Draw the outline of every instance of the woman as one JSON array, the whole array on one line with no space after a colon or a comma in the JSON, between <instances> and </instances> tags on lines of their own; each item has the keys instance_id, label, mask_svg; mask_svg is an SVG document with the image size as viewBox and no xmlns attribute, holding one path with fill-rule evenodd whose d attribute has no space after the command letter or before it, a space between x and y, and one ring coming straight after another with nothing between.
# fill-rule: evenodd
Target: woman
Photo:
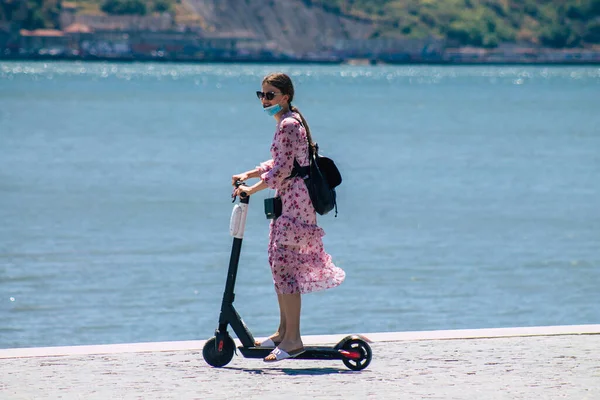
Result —
<instances>
[{"instance_id":1,"label":"woman","mask_svg":"<svg viewBox=\"0 0 600 400\"><path fill-rule=\"evenodd\" d=\"M268 187L276 190L276 196L280 196L282 201L282 214L270 223L268 256L280 310L280 323L276 332L261 343L257 342L257 346L276 347L264 360L270 362L297 356L304 351L300 328L301 294L332 288L342 283L345 277L344 271L334 265L329 254L324 251L322 240L324 231L317 226L316 214L311 202L305 183L300 177L288 178L292 173L294 158L302 166L308 166L308 146L314 146L308 125L299 110L291 104L294 97L294 88L291 80L286 74L276 73L265 77L262 82L262 91L256 93L261 101L264 111L275 118L277 125L270 150L273 158L252 170L232 176L232 183L259 177L259 182L251 186L240 185L234 192L234 196L244 192L251 195Z\"/></svg>"}]
</instances>

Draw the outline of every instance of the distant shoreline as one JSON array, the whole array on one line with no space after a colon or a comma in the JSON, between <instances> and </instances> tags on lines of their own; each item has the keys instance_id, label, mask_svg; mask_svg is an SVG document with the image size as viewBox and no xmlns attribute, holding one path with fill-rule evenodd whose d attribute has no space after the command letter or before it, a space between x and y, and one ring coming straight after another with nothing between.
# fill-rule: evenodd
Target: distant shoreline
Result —
<instances>
[{"instance_id":1,"label":"distant shoreline","mask_svg":"<svg viewBox=\"0 0 600 400\"><path fill-rule=\"evenodd\" d=\"M132 63L214 64L286 64L309 65L333 65L366 66L404 65L461 66L596 66L600 65L600 60L545 61L513 61L509 60L503 61L460 61L438 60L413 60L391 61L374 59L370 60L362 59L340 59L332 60L308 59L252 58L221 58L199 59L180 59L141 57L83 57L61 56L37 56L0 56L0 61L21 61L40 62L57 61L94 63L99 62Z\"/></svg>"}]
</instances>

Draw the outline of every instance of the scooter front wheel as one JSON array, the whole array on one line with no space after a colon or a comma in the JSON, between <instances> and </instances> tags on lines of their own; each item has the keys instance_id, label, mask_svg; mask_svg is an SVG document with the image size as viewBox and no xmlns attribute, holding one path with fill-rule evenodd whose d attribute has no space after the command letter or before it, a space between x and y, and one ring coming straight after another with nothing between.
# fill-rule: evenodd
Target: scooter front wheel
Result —
<instances>
[{"instance_id":1,"label":"scooter front wheel","mask_svg":"<svg viewBox=\"0 0 600 400\"><path fill-rule=\"evenodd\" d=\"M231 337L227 334L224 338L222 343L217 343L217 338L213 337L206 342L203 348L203 358L208 364L214 367L222 367L228 364L232 360L235 350L235 343Z\"/></svg>"}]
</instances>

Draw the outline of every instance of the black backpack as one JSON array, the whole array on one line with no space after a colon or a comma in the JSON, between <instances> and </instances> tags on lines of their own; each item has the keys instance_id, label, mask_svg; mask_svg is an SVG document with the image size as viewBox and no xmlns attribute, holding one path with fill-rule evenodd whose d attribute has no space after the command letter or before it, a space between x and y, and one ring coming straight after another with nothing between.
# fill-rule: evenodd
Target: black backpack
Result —
<instances>
[{"instance_id":1,"label":"black backpack","mask_svg":"<svg viewBox=\"0 0 600 400\"><path fill-rule=\"evenodd\" d=\"M342 183L342 177L334 161L327 157L321 156L318 152L318 145L315 143L315 150L309 145L309 165L305 167L301 167L295 158L294 165L290 178L297 176L302 177L308 190L311 201L317 213L324 215L335 208L335 215L337 218L337 208L335 188Z\"/></svg>"}]
</instances>

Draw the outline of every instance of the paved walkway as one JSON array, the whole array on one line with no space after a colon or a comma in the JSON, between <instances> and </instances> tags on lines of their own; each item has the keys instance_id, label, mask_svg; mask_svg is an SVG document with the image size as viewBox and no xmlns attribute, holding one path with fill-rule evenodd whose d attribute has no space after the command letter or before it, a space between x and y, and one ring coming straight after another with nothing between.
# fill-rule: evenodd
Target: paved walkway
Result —
<instances>
[{"instance_id":1,"label":"paved walkway","mask_svg":"<svg viewBox=\"0 0 600 400\"><path fill-rule=\"evenodd\" d=\"M508 330L481 330L372 334L373 361L365 371L351 372L339 361L286 360L275 364L266 364L259 360L235 356L230 364L220 369L209 367L201 357L202 341L102 346L86 346L38 349L0 349L0 399L145 399L445 399L553 399L600 400L600 324L574 327L512 328ZM335 341L342 336L306 337L306 344Z\"/></svg>"}]
</instances>

